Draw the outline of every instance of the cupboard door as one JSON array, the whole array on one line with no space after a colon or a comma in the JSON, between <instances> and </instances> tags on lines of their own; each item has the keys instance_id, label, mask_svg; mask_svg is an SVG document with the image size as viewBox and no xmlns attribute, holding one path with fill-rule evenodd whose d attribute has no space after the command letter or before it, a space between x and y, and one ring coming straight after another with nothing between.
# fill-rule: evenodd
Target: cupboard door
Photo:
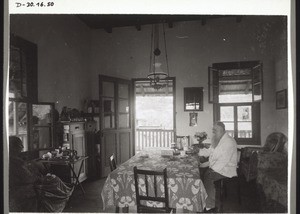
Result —
<instances>
[{"instance_id":1,"label":"cupboard door","mask_svg":"<svg viewBox=\"0 0 300 214\"><path fill-rule=\"evenodd\" d=\"M84 132L80 133L77 133L72 135L73 145L73 149L77 151L77 155L80 156L86 156L85 145L85 136ZM81 182L87 179L87 164L86 160L85 160L81 169L79 177L79 181ZM76 175L79 171L81 162L77 162L74 166L74 170L76 173Z\"/></svg>"}]
</instances>

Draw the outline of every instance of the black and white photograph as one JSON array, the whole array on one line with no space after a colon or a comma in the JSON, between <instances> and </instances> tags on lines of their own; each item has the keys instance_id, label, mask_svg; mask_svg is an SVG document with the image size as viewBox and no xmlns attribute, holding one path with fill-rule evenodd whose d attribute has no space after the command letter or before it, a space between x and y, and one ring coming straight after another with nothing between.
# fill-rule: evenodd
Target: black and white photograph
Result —
<instances>
[{"instance_id":1,"label":"black and white photograph","mask_svg":"<svg viewBox=\"0 0 300 214\"><path fill-rule=\"evenodd\" d=\"M262 11L268 8L271 12L251 12L245 12L245 5L236 4L242 11L231 13L211 10L197 9L205 4L190 7L190 13L185 9L171 11L164 3L161 11L156 1L157 8L145 12L146 3L140 10L129 4L121 11L123 4L117 5L106 3L108 11L96 10L99 5L83 7L83 3L73 2L78 6L76 12L53 12L59 1L20 1L9 2L7 29L7 66L4 73L5 104L4 131L6 174L6 211L10 213L20 212L41 213L47 212L80 213L247 213L293 213L294 208L291 204L294 175L291 171L294 144L293 99L291 41L291 2L285 3L275 0L273 11L262 3ZM173 4L178 9L182 3ZM282 13L278 8L283 7Z\"/></svg>"}]
</instances>

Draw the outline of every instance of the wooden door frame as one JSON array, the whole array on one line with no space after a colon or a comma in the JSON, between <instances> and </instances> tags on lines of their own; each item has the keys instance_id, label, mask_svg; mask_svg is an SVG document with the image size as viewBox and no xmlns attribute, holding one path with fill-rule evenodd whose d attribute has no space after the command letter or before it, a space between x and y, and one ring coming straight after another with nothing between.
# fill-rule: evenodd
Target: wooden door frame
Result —
<instances>
[{"instance_id":1,"label":"wooden door frame","mask_svg":"<svg viewBox=\"0 0 300 214\"><path fill-rule=\"evenodd\" d=\"M133 131L132 133L134 145L133 146L133 153L135 156L135 144L136 146L135 138L136 132L135 134L136 126L135 122L136 114L136 110L135 108L136 104L136 100L135 91L136 93L135 86L135 82L140 81L149 81L149 79L147 78L133 78L132 81L132 101L133 105L132 110L132 119ZM168 80L172 80L173 92L173 122L174 138L176 135L176 113L177 115L176 108L176 77L169 77L165 79Z\"/></svg>"}]
</instances>

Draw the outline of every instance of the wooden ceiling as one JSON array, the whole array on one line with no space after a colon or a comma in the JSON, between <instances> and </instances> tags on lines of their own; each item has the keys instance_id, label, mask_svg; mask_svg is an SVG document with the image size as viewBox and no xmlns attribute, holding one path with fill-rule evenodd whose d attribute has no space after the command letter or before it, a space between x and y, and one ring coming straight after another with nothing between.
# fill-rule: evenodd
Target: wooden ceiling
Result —
<instances>
[{"instance_id":1,"label":"wooden ceiling","mask_svg":"<svg viewBox=\"0 0 300 214\"><path fill-rule=\"evenodd\" d=\"M112 14L106 15L90 14L86 15L75 15L82 21L83 21L86 25L92 29L103 29L110 33L112 32L113 28L122 27L126 27L131 26L135 27L138 31L142 30L142 26L145 25L160 23L167 23L170 28L173 28L173 23L177 22L186 21L197 21L195 20L201 21L202 25L206 24L208 20L220 18L235 18L237 22L240 22L242 17L240 16L226 15L123 15L110 15Z\"/></svg>"}]
</instances>

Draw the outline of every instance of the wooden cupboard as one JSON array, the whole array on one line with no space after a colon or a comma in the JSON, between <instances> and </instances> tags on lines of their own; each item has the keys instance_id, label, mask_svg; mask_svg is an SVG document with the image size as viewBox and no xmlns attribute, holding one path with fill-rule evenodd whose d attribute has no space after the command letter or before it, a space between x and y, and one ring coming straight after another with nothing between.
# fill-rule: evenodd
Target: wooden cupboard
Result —
<instances>
[{"instance_id":1,"label":"wooden cupboard","mask_svg":"<svg viewBox=\"0 0 300 214\"><path fill-rule=\"evenodd\" d=\"M85 129L85 122L61 122L59 125L60 129L62 129L63 140L62 145L72 150L76 150L77 152L77 156L87 156L86 148ZM52 166L52 169L53 173L57 175L66 182L73 183L75 179L72 179L72 174L70 169L66 166ZM88 175L87 168L88 170L87 164L87 160L84 160L84 162L81 171L80 170L79 181L81 182L87 179L87 173ZM80 167L80 163L79 162L74 165L74 169L77 175L78 172Z\"/></svg>"}]
</instances>

